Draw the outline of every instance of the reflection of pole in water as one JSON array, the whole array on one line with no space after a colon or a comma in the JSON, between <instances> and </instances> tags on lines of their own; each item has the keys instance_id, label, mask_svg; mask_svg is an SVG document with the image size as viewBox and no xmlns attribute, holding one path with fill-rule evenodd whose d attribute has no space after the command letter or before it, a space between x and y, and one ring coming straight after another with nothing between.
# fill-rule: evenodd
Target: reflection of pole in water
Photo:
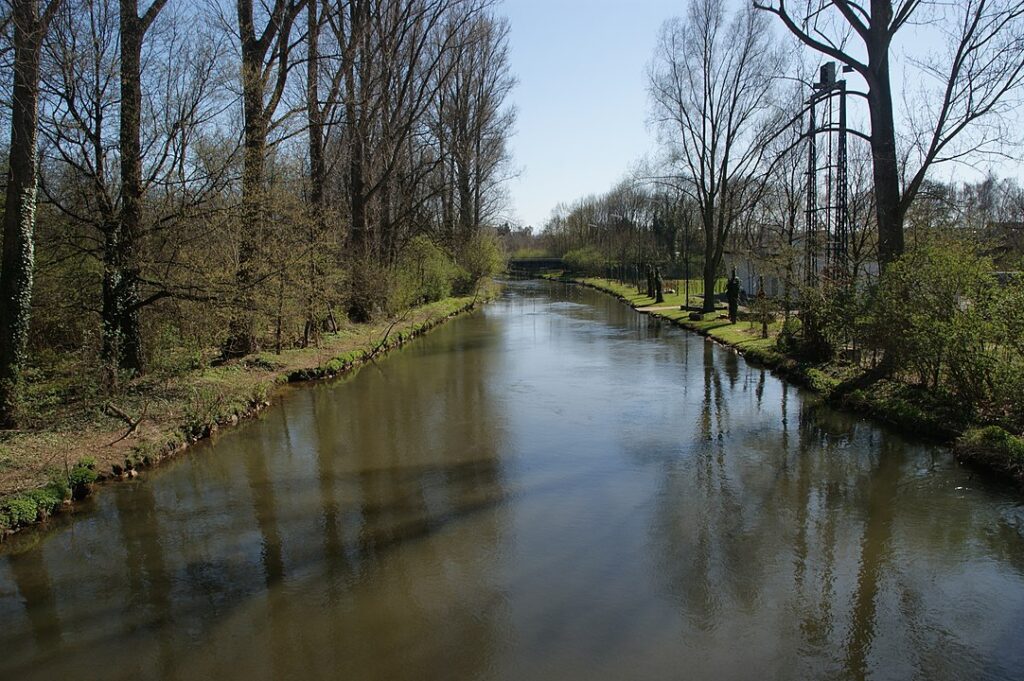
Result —
<instances>
[{"instance_id":1,"label":"reflection of pole in water","mask_svg":"<svg viewBox=\"0 0 1024 681\"><path fill-rule=\"evenodd\" d=\"M846 670L856 679L864 679L868 677L867 660L876 632L879 583L887 567L890 555L893 523L900 475L898 448L884 432L880 435L878 467L872 473L869 484L867 515L861 546L861 555L853 607L851 629L847 636L846 647Z\"/></svg>"}]
</instances>

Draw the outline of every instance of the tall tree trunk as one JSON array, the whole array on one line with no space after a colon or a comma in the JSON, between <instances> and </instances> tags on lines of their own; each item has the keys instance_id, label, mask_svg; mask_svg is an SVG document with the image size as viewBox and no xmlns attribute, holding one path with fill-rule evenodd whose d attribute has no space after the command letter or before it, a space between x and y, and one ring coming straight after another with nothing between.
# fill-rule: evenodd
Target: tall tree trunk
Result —
<instances>
[{"instance_id":1,"label":"tall tree trunk","mask_svg":"<svg viewBox=\"0 0 1024 681\"><path fill-rule=\"evenodd\" d=\"M318 12L318 0L309 0L307 11L307 43L308 47L307 84L308 149L310 161L310 204L311 214L309 222L308 249L308 284L303 345L308 346L317 339L319 327L317 323L315 307L316 285L316 273L315 251L317 236L322 230L324 186L326 173L323 148L323 112L319 99L319 40L320 26Z\"/></svg>"},{"instance_id":2,"label":"tall tree trunk","mask_svg":"<svg viewBox=\"0 0 1024 681\"><path fill-rule=\"evenodd\" d=\"M473 217L474 219L472 182L470 161L465 153L465 144L462 144L461 156L457 164L457 189L459 200L459 217L460 237L463 243L471 236L474 230Z\"/></svg>"},{"instance_id":3,"label":"tall tree trunk","mask_svg":"<svg viewBox=\"0 0 1024 681\"><path fill-rule=\"evenodd\" d=\"M37 181L38 94L40 51L45 25L40 19L37 0L14 0L12 10L14 29L14 62L10 153L3 226L2 268L0 272L0 427L9 428L16 425L22 375L24 366L31 309Z\"/></svg>"},{"instance_id":4,"label":"tall tree trunk","mask_svg":"<svg viewBox=\"0 0 1024 681\"><path fill-rule=\"evenodd\" d=\"M714 212L713 208L706 208L702 217L705 236L704 243L704 261L702 274L704 285L704 296L702 306L702 313L713 312L715 308L714 293L718 263L716 257L716 232Z\"/></svg>"},{"instance_id":5,"label":"tall tree trunk","mask_svg":"<svg viewBox=\"0 0 1024 681\"><path fill-rule=\"evenodd\" d=\"M223 349L224 357L243 356L257 351L255 286L256 278L254 268L262 228L263 178L268 127L264 114L264 94L263 61L265 49L256 38L253 20L253 8L251 0L238 0L238 18L241 36L241 74L243 113L243 155L240 238L235 277L236 292L232 310L228 336Z\"/></svg>"},{"instance_id":6,"label":"tall tree trunk","mask_svg":"<svg viewBox=\"0 0 1024 681\"><path fill-rule=\"evenodd\" d=\"M890 78L888 37L884 35L876 38L876 42L869 47L869 66L871 73L868 95L871 126L871 146L873 161L873 171L879 239L878 253L880 265L883 269L901 255L904 251L903 217L900 208L900 181L897 160L892 98ZM883 3L871 3L878 6Z\"/></svg>"},{"instance_id":7,"label":"tall tree trunk","mask_svg":"<svg viewBox=\"0 0 1024 681\"><path fill-rule=\"evenodd\" d=\"M316 212L322 209L326 171L323 148L323 112L319 99L319 40L320 26L316 0L309 0L307 11L307 41L308 49L307 78L307 107L310 166L310 202Z\"/></svg>"},{"instance_id":8,"label":"tall tree trunk","mask_svg":"<svg viewBox=\"0 0 1024 681\"><path fill-rule=\"evenodd\" d=\"M360 86L365 87L365 83L356 84L355 65L351 59L348 64L342 65L345 70L345 104L348 139L349 167L350 241L355 258L363 258L367 256L368 244L364 167L364 134L360 111L357 100ZM353 1L350 6L350 41L365 41L366 10L365 2ZM359 63L361 69L366 70L365 60L370 58L367 49L360 49L363 53Z\"/></svg>"},{"instance_id":9,"label":"tall tree trunk","mask_svg":"<svg viewBox=\"0 0 1024 681\"><path fill-rule=\"evenodd\" d=\"M141 212L142 184L140 131L141 121L141 51L146 25L138 16L138 0L120 0L120 139L121 208L119 226L120 235L113 254L115 262L108 264L118 272L115 290L116 320L120 344L117 360L119 367L140 374L143 370L142 340L139 325L139 283L138 244L141 232Z\"/></svg>"},{"instance_id":10,"label":"tall tree trunk","mask_svg":"<svg viewBox=\"0 0 1024 681\"><path fill-rule=\"evenodd\" d=\"M481 166L482 162L481 145L481 132L477 130L475 141L474 168L473 179L473 226L478 229L482 221L482 177Z\"/></svg>"},{"instance_id":11,"label":"tall tree trunk","mask_svg":"<svg viewBox=\"0 0 1024 681\"><path fill-rule=\"evenodd\" d=\"M103 242L103 270L101 294L101 334L102 338L101 357L107 374L108 388L116 385L123 345L121 337L121 321L119 301L121 284L120 231L118 221L108 212L105 216L102 224Z\"/></svg>"}]
</instances>

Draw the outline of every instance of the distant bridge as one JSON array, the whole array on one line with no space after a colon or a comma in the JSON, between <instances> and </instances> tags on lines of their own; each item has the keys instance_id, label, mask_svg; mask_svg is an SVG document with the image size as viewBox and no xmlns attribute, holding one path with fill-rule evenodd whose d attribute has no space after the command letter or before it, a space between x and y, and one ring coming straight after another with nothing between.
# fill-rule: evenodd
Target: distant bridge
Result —
<instances>
[{"instance_id":1,"label":"distant bridge","mask_svg":"<svg viewBox=\"0 0 1024 681\"><path fill-rule=\"evenodd\" d=\"M545 271L554 270L561 270L565 269L565 264L562 258L546 257L529 257L527 258L511 258L508 262L507 268L510 273L535 274Z\"/></svg>"}]
</instances>

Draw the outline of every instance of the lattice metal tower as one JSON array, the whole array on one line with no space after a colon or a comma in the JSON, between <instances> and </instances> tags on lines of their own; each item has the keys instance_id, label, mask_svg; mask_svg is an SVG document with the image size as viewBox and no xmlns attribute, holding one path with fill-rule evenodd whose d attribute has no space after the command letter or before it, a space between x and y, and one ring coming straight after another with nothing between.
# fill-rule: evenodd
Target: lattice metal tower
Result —
<instances>
[{"instance_id":1,"label":"lattice metal tower","mask_svg":"<svg viewBox=\"0 0 1024 681\"><path fill-rule=\"evenodd\" d=\"M807 114L808 118L807 135L808 144L807 195L805 249L805 275L808 283L813 283L822 272L831 277L849 275L849 245L850 237L848 199L847 116L847 91L845 79L836 79L836 63L830 62L821 66L818 82L812 84L813 93L808 102Z\"/></svg>"}]
</instances>

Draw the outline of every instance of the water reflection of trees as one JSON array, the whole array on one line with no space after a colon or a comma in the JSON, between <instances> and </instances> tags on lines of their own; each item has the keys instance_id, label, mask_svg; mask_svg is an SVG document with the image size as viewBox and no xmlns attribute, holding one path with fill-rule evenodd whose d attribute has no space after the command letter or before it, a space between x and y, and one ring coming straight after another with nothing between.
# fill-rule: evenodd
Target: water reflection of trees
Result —
<instances>
[{"instance_id":1,"label":"water reflection of trees","mask_svg":"<svg viewBox=\"0 0 1024 681\"><path fill-rule=\"evenodd\" d=\"M330 607L324 611L342 667L358 676L361 664L371 664L380 677L430 677L440 665L454 676L468 678L481 675L499 639L501 609L465 602L467 593L489 602L501 600L489 581L498 566L493 562L501 535L501 515L505 491L499 452L504 425L494 410L489 377L495 358L488 351L486 319L474 319L478 322L457 339L433 338L444 347L412 346L408 357L397 358L360 377L342 399L320 391L313 404L319 494L324 527L325 576Z\"/></svg>"},{"instance_id":2,"label":"water reflection of trees","mask_svg":"<svg viewBox=\"0 0 1024 681\"><path fill-rule=\"evenodd\" d=\"M84 531L81 546L102 547L104 560L98 564L69 561L66 551L47 553L38 548L3 558L11 589L25 605L24 632L4 631L0 641L31 640L41 653L30 668L10 659L0 669L28 675L91 669L95 654L141 677L215 678L328 677L340 674L361 678L382 670L385 677L425 678L441 669L466 678L481 676L501 634L502 598L495 584L497 547L502 540L505 487L500 456L504 427L488 383L498 358L488 354L487 318L478 315L458 337L447 336L445 328L338 389L323 387L298 393L284 407L270 411L262 424L241 428L202 456L203 472L185 471L111 491L106 511L118 519ZM60 615L71 611L75 637L81 639L91 611L103 611L104 625L89 650L63 646ZM83 578L107 585L77 593L73 585ZM102 577L91 572L99 564L110 568Z\"/></svg>"},{"instance_id":3,"label":"water reflection of trees","mask_svg":"<svg viewBox=\"0 0 1024 681\"><path fill-rule=\"evenodd\" d=\"M473 603L458 604L470 593L489 602L500 598L487 581L501 532L501 505L505 496L498 450L503 426L493 412L487 380L488 363L473 337L458 351L437 345L445 342L443 330L404 354L365 370L341 390L322 388L298 395L295 407L270 413L270 435L252 443L244 458L266 585L263 606L254 605L244 619L266 621L267 632L257 632L256 659L234 670L259 675L264 664L278 677L298 674L309 678L338 675L423 678L437 668L463 667L465 677L478 676L491 652L501 609ZM212 658L195 666L199 672L213 666Z\"/></svg>"},{"instance_id":4,"label":"water reflection of trees","mask_svg":"<svg viewBox=\"0 0 1024 681\"><path fill-rule=\"evenodd\" d=\"M689 380L701 381L701 400L690 409L695 426L684 456L666 462L650 537L663 581L682 615L688 645L701 647L703 659L735 659L736 649L720 635L723 628L749 636L752 656L761 644L781 659L790 658L789 674L868 678L880 664L912 674L944 671L912 655L898 656L888 638L910 647L928 639L918 631L941 626L934 606L924 605L938 598L911 555L930 562L950 560L949 570L941 578L962 579L957 563L970 558L972 538L992 517L992 508L979 504L953 514L954 504L937 505L927 477L944 473L924 470L932 453L848 415L838 413L747 366L736 366L734 356L706 344L702 361L689 371ZM945 480L959 475L947 468Z\"/></svg>"}]
</instances>

